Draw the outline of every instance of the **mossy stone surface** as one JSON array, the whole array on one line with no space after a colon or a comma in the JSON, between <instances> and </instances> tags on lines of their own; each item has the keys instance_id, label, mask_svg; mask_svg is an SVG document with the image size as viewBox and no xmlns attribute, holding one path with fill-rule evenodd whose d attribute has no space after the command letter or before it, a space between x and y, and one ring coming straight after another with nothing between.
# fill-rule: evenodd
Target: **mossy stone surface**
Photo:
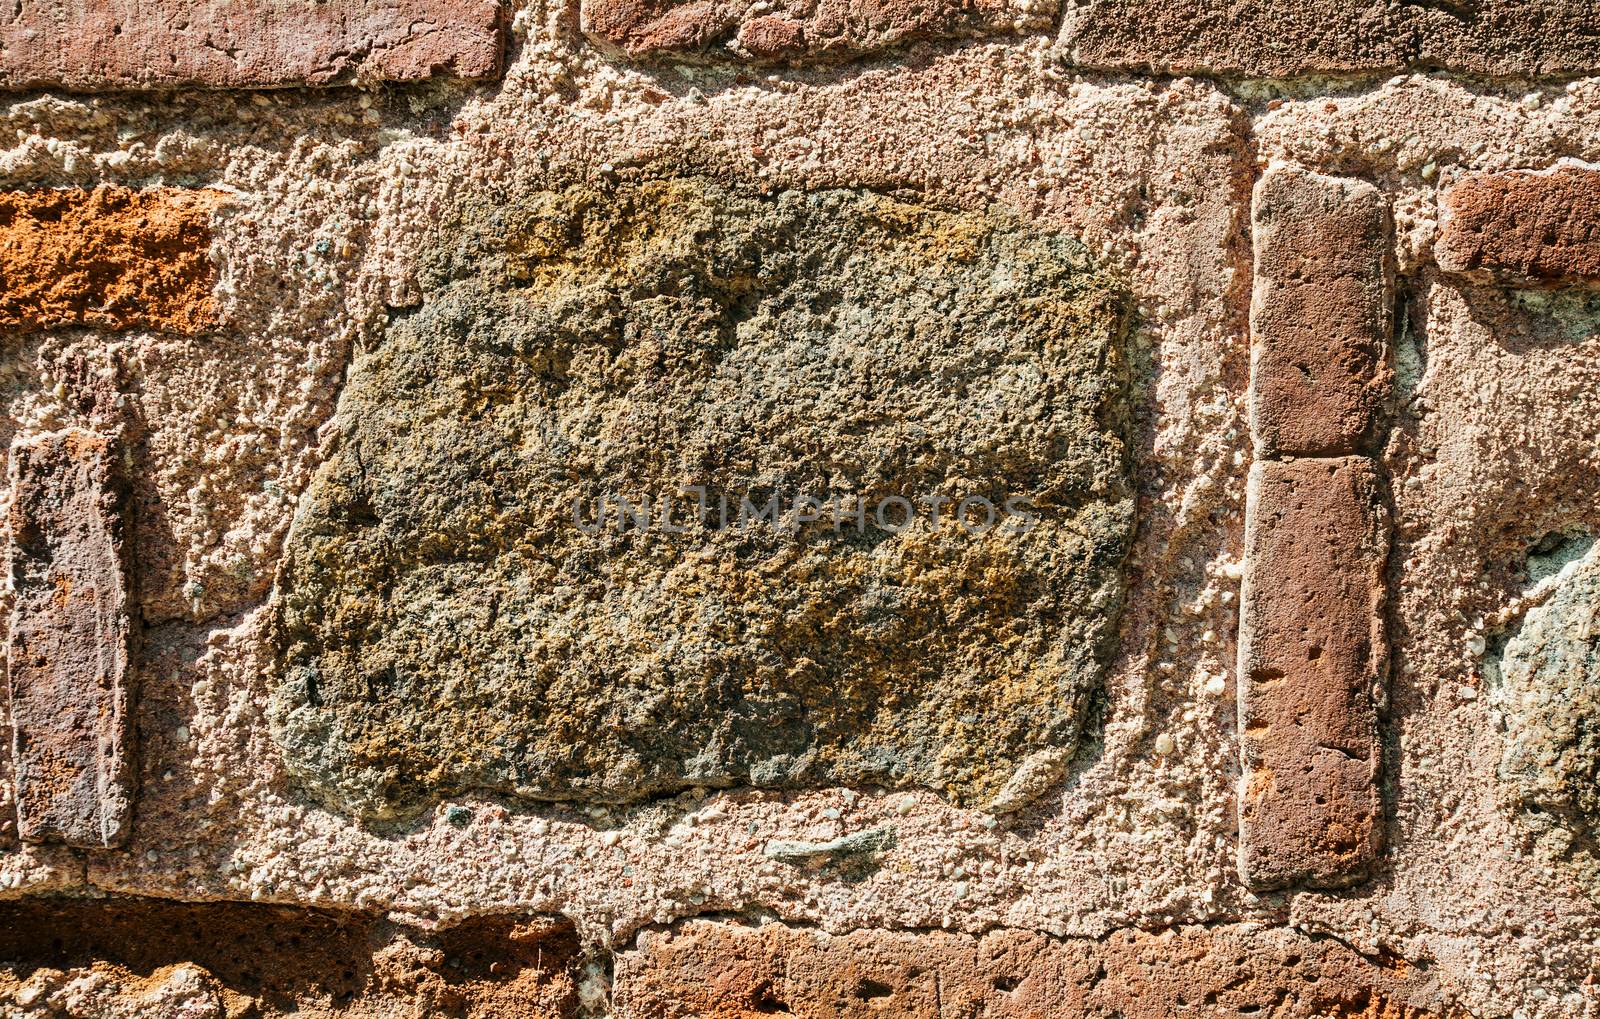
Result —
<instances>
[{"instance_id":1,"label":"mossy stone surface","mask_svg":"<svg viewBox=\"0 0 1600 1019\"><path fill-rule=\"evenodd\" d=\"M337 412L338 441L296 513L275 604L281 659L273 727L300 787L328 805L373 820L404 818L444 796L475 790L529 798L629 802L693 786L786 788L854 784L932 787L964 803L989 803L1028 760L1070 758L1115 639L1133 520L1124 290L1073 242L999 214L953 213L850 190L756 196L691 178L467 201L427 262L426 299L355 363ZM656 499L678 493L672 530L591 526L596 498ZM1037 525L978 528L945 505L935 525L926 498L1024 499ZM918 504L911 527L860 526L850 510L898 496ZM775 495L784 509L778 522L722 522L719 503L764 505ZM846 508L805 521L792 508L801 496ZM684 511L689 486L705 489L707 520Z\"/></svg>"}]
</instances>

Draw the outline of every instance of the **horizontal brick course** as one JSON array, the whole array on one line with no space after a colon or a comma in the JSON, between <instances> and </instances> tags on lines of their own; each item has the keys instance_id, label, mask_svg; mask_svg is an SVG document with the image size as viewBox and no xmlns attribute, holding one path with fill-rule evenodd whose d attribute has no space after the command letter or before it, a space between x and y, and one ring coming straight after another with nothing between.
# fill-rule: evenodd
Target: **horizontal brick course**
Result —
<instances>
[{"instance_id":1,"label":"horizontal brick course","mask_svg":"<svg viewBox=\"0 0 1600 1019\"><path fill-rule=\"evenodd\" d=\"M1065 35L1076 61L1092 67L1286 77L1311 74L1441 67L1478 74L1524 76L1571 74L1600 69L1600 34L1591 0L1440 0L1428 3L1396 3L1378 0L1086 0L1070 7Z\"/></svg>"},{"instance_id":2,"label":"horizontal brick course","mask_svg":"<svg viewBox=\"0 0 1600 1019\"><path fill-rule=\"evenodd\" d=\"M1057 7L1053 2L1025 5L1013 0L940 0L930 3L890 0L864 4L843 0L782 0L776 4L744 0L583 0L581 7L583 31L600 44L636 59L663 60L710 57L752 62L769 62L847 57L918 40L993 34L1047 28Z\"/></svg>"},{"instance_id":3,"label":"horizontal brick course","mask_svg":"<svg viewBox=\"0 0 1600 1019\"><path fill-rule=\"evenodd\" d=\"M500 0L323 0L302 3L268 0L22 0L0 15L0 89L61 88L90 91L194 86L247 87L327 84L351 80L408 81L445 73L467 78L491 77L500 71L503 47Z\"/></svg>"},{"instance_id":4,"label":"horizontal brick course","mask_svg":"<svg viewBox=\"0 0 1600 1019\"><path fill-rule=\"evenodd\" d=\"M1481 273L1512 282L1539 284L1600 284L1600 171L1568 167L1548 173L1514 172L1468 178L1444 194L1443 223L1434 254L1440 266L1447 271Z\"/></svg>"},{"instance_id":5,"label":"horizontal brick course","mask_svg":"<svg viewBox=\"0 0 1600 1019\"><path fill-rule=\"evenodd\" d=\"M113 186L96 188L0 192L0 330L13 331L84 325L111 329L146 328L183 333L198 333L216 322L212 291L217 273L209 258L212 213L227 197L218 192L163 188L139 191Z\"/></svg>"},{"instance_id":6,"label":"horizontal brick course","mask_svg":"<svg viewBox=\"0 0 1600 1019\"><path fill-rule=\"evenodd\" d=\"M756 928L699 920L672 932L644 934L639 947L621 954L616 967L615 1014L624 1019L747 1019L774 1014L806 1019L852 1019L881 1016L903 1019L1072 1017L1078 1019L1169 1019L1174 1016L1270 1015L1275 1019L1382 1016L1386 1019L1424 1019L1457 1014L1433 1007L1441 989L1420 971L1376 966L1336 941L1251 926L1185 927L1157 933L1123 930L1100 940L1058 940L1027 931L998 931L979 938L955 933L860 930L837 936L772 923Z\"/></svg>"},{"instance_id":7,"label":"horizontal brick course","mask_svg":"<svg viewBox=\"0 0 1600 1019\"><path fill-rule=\"evenodd\" d=\"M70 430L14 444L11 451L12 501L9 521L11 582L14 598L8 648L8 685L12 719L19 833L26 842L54 841L89 848L117 846L125 836L131 812L127 673L129 626L122 545L124 492L117 443L106 435Z\"/></svg>"},{"instance_id":8,"label":"horizontal brick course","mask_svg":"<svg viewBox=\"0 0 1600 1019\"><path fill-rule=\"evenodd\" d=\"M1263 455L1340 455L1365 451L1387 383L1385 359L1391 312L1386 202L1376 188L1365 182L1329 177L1291 167L1268 171L1256 188L1254 207L1255 282L1251 316L1253 365L1250 401L1254 434Z\"/></svg>"},{"instance_id":9,"label":"horizontal brick course","mask_svg":"<svg viewBox=\"0 0 1600 1019\"><path fill-rule=\"evenodd\" d=\"M1271 888L1298 883L1337 884L1361 875L1377 853L1380 839L1378 773L1380 759L1374 691L1385 677L1386 649L1382 613L1388 526L1375 465L1364 457L1257 463L1250 474L1239 653L1240 726L1244 768L1240 806L1241 870L1251 886Z\"/></svg>"}]
</instances>

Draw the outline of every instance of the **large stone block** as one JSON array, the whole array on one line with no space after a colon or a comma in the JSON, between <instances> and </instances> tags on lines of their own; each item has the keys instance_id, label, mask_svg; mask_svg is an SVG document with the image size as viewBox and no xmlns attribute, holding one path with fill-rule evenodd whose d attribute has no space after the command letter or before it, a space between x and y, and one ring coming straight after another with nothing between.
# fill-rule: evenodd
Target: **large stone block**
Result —
<instances>
[{"instance_id":1,"label":"large stone block","mask_svg":"<svg viewBox=\"0 0 1600 1019\"><path fill-rule=\"evenodd\" d=\"M1275 168L1257 184L1254 202L1254 285L1251 316L1252 362L1250 401L1253 433L1263 456L1341 455L1366 451L1388 380L1386 361L1392 304L1387 204L1375 186L1359 181L1329 177L1296 168Z\"/></svg>"},{"instance_id":2,"label":"large stone block","mask_svg":"<svg viewBox=\"0 0 1600 1019\"><path fill-rule=\"evenodd\" d=\"M805 1019L850 1019L891 1015L901 1019L1077 1017L1111 1019L1270 1015L1277 1019L1324 1019L1328 1017L1412 1019L1461 1015L1439 1005L1449 994L1435 979L1416 969L1375 964L1338 941L1252 925L1190 926L1159 932L1119 930L1102 939L1056 940L1034 932L1003 930L976 937L956 933L859 930L838 936L774 923L756 927L696 920L673 931L645 933L637 947L618 956L614 997L615 1014L624 1019L730 1019L775 1014Z\"/></svg>"},{"instance_id":3,"label":"large stone block","mask_svg":"<svg viewBox=\"0 0 1600 1019\"><path fill-rule=\"evenodd\" d=\"M1377 852L1381 835L1377 698L1386 675L1387 651L1382 612L1389 531L1374 464L1363 457L1263 462L1252 468L1247 513L1239 654L1240 727L1244 767L1240 804L1241 870L1255 887L1277 887L1296 883L1337 884L1362 875Z\"/></svg>"},{"instance_id":4,"label":"large stone block","mask_svg":"<svg viewBox=\"0 0 1600 1019\"><path fill-rule=\"evenodd\" d=\"M952 214L851 190L750 197L694 180L498 197L470 205L434 260L427 301L355 365L337 414L340 441L297 512L278 589L283 662L274 723L292 771L315 796L371 819L402 815L447 792L478 788L531 797L631 801L689 786L924 785L965 801L1018 805L1022 789L1046 789L1073 753L1116 629L1133 518L1122 292L1070 239L1036 232L1003 215ZM597 498L627 499L637 512L594 520Z\"/></svg>"},{"instance_id":5,"label":"large stone block","mask_svg":"<svg viewBox=\"0 0 1600 1019\"><path fill-rule=\"evenodd\" d=\"M501 0L318 0L298 3L275 0L18 0L0 13L0 89L59 88L88 91L178 87L258 87L362 81L407 81L444 73L470 78L491 77L499 72L503 50Z\"/></svg>"},{"instance_id":6,"label":"large stone block","mask_svg":"<svg viewBox=\"0 0 1600 1019\"><path fill-rule=\"evenodd\" d=\"M1440 67L1472 73L1526 77L1585 73L1600 69L1600 32L1590 0L1441 0L1429 3L1397 3L1381 0L1084 0L1069 6L1064 33L1076 61L1092 67L1284 77L1314 74Z\"/></svg>"},{"instance_id":7,"label":"large stone block","mask_svg":"<svg viewBox=\"0 0 1600 1019\"><path fill-rule=\"evenodd\" d=\"M113 186L94 188L0 192L0 330L27 330L84 325L110 329L147 328L184 333L196 333L213 324L216 314L212 293L217 274L208 254L213 210L226 198L221 192L161 188L139 191Z\"/></svg>"},{"instance_id":8,"label":"large stone block","mask_svg":"<svg viewBox=\"0 0 1600 1019\"><path fill-rule=\"evenodd\" d=\"M1058 8L1056 0L938 0L932 3L883 0L863 4L849 0L784 0L776 4L763 0L583 0L581 11L583 30L592 38L631 57L644 60L727 59L746 62L830 59L851 56L920 40L996 34L1049 27Z\"/></svg>"},{"instance_id":9,"label":"large stone block","mask_svg":"<svg viewBox=\"0 0 1600 1019\"><path fill-rule=\"evenodd\" d=\"M51 841L92 848L118 845L125 836L132 808L128 690L129 624L122 545L125 492L117 443L106 436L71 429L14 444L10 454L13 493L9 519L11 584L14 594L7 662L19 836L29 842Z\"/></svg>"},{"instance_id":10,"label":"large stone block","mask_svg":"<svg viewBox=\"0 0 1600 1019\"><path fill-rule=\"evenodd\" d=\"M1514 283L1541 285L1600 284L1600 171L1568 167L1549 172L1518 172L1469 177L1444 194L1441 230L1435 249L1436 261L1446 271L1476 273Z\"/></svg>"}]
</instances>

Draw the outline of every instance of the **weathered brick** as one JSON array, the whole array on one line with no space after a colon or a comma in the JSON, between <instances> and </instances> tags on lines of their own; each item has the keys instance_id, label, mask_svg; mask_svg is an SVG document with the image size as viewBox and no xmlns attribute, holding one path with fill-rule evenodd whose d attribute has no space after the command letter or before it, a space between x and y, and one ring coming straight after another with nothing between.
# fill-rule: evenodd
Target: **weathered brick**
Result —
<instances>
[{"instance_id":1,"label":"weathered brick","mask_svg":"<svg viewBox=\"0 0 1600 1019\"><path fill-rule=\"evenodd\" d=\"M76 429L16 442L11 449L10 569L14 600L9 639L7 673L13 728L19 833L25 841L57 841L82 848L119 845L126 832L134 796L130 784L128 701L129 624L122 545L124 493L117 442L109 437Z\"/></svg>"},{"instance_id":2,"label":"weathered brick","mask_svg":"<svg viewBox=\"0 0 1600 1019\"><path fill-rule=\"evenodd\" d=\"M544 916L480 916L449 925L400 925L371 912L245 902L187 902L125 897L98 899L37 897L0 903L0 1014L7 1016L147 1017L203 1019L328 1016L383 1017L457 1016L478 1019L569 1019L579 1014L580 946L570 923Z\"/></svg>"},{"instance_id":3,"label":"weathered brick","mask_svg":"<svg viewBox=\"0 0 1600 1019\"><path fill-rule=\"evenodd\" d=\"M1382 617L1383 575L1387 553L1387 520L1374 463L1359 457L1257 463L1250 472L1239 652L1239 709L1244 768L1240 805L1241 868L1247 881L1258 888L1300 883L1335 884L1360 875L1376 854L1380 841L1376 694L1385 678L1387 650Z\"/></svg>"},{"instance_id":4,"label":"weathered brick","mask_svg":"<svg viewBox=\"0 0 1600 1019\"><path fill-rule=\"evenodd\" d=\"M217 273L208 256L212 213L227 197L219 192L161 188L139 191L113 186L95 188L0 192L0 330L26 330L81 325L112 329L145 328L193 334L215 323L216 310L212 292Z\"/></svg>"},{"instance_id":5,"label":"weathered brick","mask_svg":"<svg viewBox=\"0 0 1600 1019\"><path fill-rule=\"evenodd\" d=\"M468 78L490 77L500 70L503 48L500 0L323 0L291 4L278 0L20 0L0 13L0 89L60 88L89 91L189 86L256 87L425 78L441 72Z\"/></svg>"},{"instance_id":6,"label":"weathered brick","mask_svg":"<svg viewBox=\"0 0 1600 1019\"><path fill-rule=\"evenodd\" d=\"M1370 962L1335 940L1255 926L1182 927L1156 933L1121 929L1104 939L1054 939L1033 932L999 931L979 937L953 933L861 930L838 936L771 923L756 928L698 920L671 932L645 933L638 947L618 956L614 1008L622 1019L748 1019L775 1014L807 1019L850 1019L891 1015L901 1019L996 1019L1053 1016L1093 1019L1169 1019L1173 1016L1270 1015L1275 1019L1420 1019L1458 1015L1444 1006L1448 991L1419 969Z\"/></svg>"},{"instance_id":7,"label":"weathered brick","mask_svg":"<svg viewBox=\"0 0 1600 1019\"><path fill-rule=\"evenodd\" d=\"M1600 284L1600 171L1568 167L1551 172L1518 172L1470 177L1445 193L1441 230L1435 249L1436 260L1446 271L1481 273L1512 282L1539 284Z\"/></svg>"},{"instance_id":8,"label":"weathered brick","mask_svg":"<svg viewBox=\"0 0 1600 1019\"><path fill-rule=\"evenodd\" d=\"M583 0L581 11L583 30L594 40L636 59L658 60L718 58L757 62L846 57L920 40L1006 33L1048 27L1058 5L1051 3L1024 4L1014 0L880 0L866 5L848 0L782 0L779 4L742 0Z\"/></svg>"},{"instance_id":9,"label":"weathered brick","mask_svg":"<svg viewBox=\"0 0 1600 1019\"><path fill-rule=\"evenodd\" d=\"M1092 67L1287 77L1309 74L1441 67L1476 73L1530 77L1580 73L1600 68L1600 29L1591 0L1441 0L1431 3L1393 3L1386 0L1084 0L1069 7L1064 34L1078 63Z\"/></svg>"},{"instance_id":10,"label":"weathered brick","mask_svg":"<svg viewBox=\"0 0 1600 1019\"><path fill-rule=\"evenodd\" d=\"M1257 186L1254 204L1255 279L1251 318L1252 346L1251 414L1256 440L1263 455L1338 455L1365 451L1387 382L1385 359L1392 307L1385 202L1378 190L1365 182L1329 177L1294 168L1277 168L1266 174Z\"/></svg>"}]
</instances>

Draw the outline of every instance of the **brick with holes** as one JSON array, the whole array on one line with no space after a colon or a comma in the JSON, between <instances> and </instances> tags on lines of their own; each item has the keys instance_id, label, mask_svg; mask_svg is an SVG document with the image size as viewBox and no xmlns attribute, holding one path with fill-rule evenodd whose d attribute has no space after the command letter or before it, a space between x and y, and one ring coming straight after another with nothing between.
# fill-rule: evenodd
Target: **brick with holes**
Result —
<instances>
[{"instance_id":1,"label":"brick with holes","mask_svg":"<svg viewBox=\"0 0 1600 1019\"><path fill-rule=\"evenodd\" d=\"M1434 250L1441 268L1524 285L1600 285L1600 171L1565 166L1552 172L1515 172L1471 177L1449 190L1444 197L1441 234Z\"/></svg>"},{"instance_id":2,"label":"brick with holes","mask_svg":"<svg viewBox=\"0 0 1600 1019\"><path fill-rule=\"evenodd\" d=\"M1257 463L1250 474L1239 652L1239 706L1243 767L1240 807L1241 871L1252 887L1271 888L1296 884L1335 885L1364 876L1380 844L1378 709L1388 659L1382 613L1388 525L1375 464L1363 457L1345 457Z\"/></svg>"},{"instance_id":3,"label":"brick with holes","mask_svg":"<svg viewBox=\"0 0 1600 1019\"><path fill-rule=\"evenodd\" d=\"M1340 455L1364 452L1371 440L1378 408L1389 385L1386 357L1391 317L1392 275L1388 266L1388 213L1384 197L1369 183L1283 167L1269 171L1256 188L1253 212L1255 275L1251 316L1252 352L1251 417L1257 443L1264 455Z\"/></svg>"}]
</instances>

